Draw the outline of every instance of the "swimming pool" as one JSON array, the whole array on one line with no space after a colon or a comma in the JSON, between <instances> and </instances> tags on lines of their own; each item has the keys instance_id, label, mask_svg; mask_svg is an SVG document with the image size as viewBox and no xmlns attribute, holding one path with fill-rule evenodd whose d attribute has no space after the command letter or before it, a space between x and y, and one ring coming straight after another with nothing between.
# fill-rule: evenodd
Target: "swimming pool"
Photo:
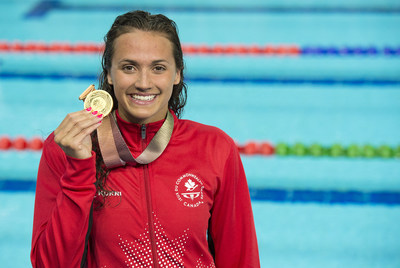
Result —
<instances>
[{"instance_id":1,"label":"swimming pool","mask_svg":"<svg viewBox=\"0 0 400 268\"><path fill-rule=\"evenodd\" d=\"M303 155L294 144L300 143L308 148L315 143L326 149L339 143L344 149L356 144L361 151L366 144L378 149L383 144L395 150L399 146L400 114L400 6L394 1L337 1L330 3L319 1L270 1L266 4L259 1L205 1L188 3L176 1L143 1L134 5L129 1L29 1L1 2L0 73L0 137L6 136L13 140L20 136L28 140L35 137L45 138L69 112L81 109L82 103L76 98L89 84L94 83L100 67L99 53L65 48L81 44L100 44L106 30L116 15L130 9L141 8L164 13L174 19L178 24L182 41L186 48L186 75L189 85L188 104L184 114L185 118L220 127L242 146L267 142L275 148L275 154L267 155L252 151L242 156L252 196L262 267L400 267L400 261L400 197L400 164L398 156L383 157L373 150L375 157L362 155L332 157L329 149L322 155ZM30 267L29 257L34 197L34 186L40 151L9 149L0 151L0 263L6 267ZM280 142L292 148L289 154L277 153ZM295 47L294 52L278 52L281 45ZM190 45L197 47L196 52L189 50ZM41 50L39 44L49 46ZM269 44L273 52L265 48Z\"/></svg>"}]
</instances>

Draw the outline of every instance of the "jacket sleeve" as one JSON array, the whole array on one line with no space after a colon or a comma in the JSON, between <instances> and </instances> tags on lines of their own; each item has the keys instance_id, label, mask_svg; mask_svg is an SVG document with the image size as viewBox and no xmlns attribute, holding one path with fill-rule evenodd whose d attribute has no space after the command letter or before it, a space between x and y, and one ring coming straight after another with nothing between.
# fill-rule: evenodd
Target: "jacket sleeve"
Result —
<instances>
[{"instance_id":1,"label":"jacket sleeve","mask_svg":"<svg viewBox=\"0 0 400 268\"><path fill-rule=\"evenodd\" d=\"M215 194L214 203L211 213L211 217L209 229L209 234L213 240L211 242L214 249L216 267L221 268L255 268L260 267L259 253L249 191L242 163L238 152L232 141L230 152L224 167L223 179L221 179L219 188Z\"/></svg>"},{"instance_id":2,"label":"jacket sleeve","mask_svg":"<svg viewBox=\"0 0 400 268\"><path fill-rule=\"evenodd\" d=\"M54 134L51 134L44 144L42 156L40 161L37 180L34 215L31 257L32 267L79 267L84 253L86 238L89 226L89 217L93 199L96 191L95 184L95 155L93 154L91 158L81 160L67 157L61 149L54 141Z\"/></svg>"}]
</instances>

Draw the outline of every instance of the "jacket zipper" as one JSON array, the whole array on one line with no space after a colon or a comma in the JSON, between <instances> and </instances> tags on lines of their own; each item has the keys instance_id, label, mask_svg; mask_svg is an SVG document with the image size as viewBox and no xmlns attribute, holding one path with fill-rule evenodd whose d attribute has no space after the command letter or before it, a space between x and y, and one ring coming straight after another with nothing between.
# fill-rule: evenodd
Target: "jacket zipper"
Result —
<instances>
[{"instance_id":1,"label":"jacket zipper","mask_svg":"<svg viewBox=\"0 0 400 268\"><path fill-rule=\"evenodd\" d=\"M147 211L149 229L150 241L153 263L153 267L158 268L159 266L158 264L157 251L155 238L154 225L152 210L152 203L149 176L148 170L148 166L146 163L144 166L143 164L144 179L146 195ZM142 152L145 148L146 144L146 125L142 125L141 128L141 138Z\"/></svg>"}]
</instances>

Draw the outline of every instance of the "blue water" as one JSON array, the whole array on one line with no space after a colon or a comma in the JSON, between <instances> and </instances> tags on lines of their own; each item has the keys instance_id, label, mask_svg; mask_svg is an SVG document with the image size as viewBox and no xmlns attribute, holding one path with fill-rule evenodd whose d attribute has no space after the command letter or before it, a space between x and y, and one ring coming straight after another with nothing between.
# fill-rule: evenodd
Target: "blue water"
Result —
<instances>
[{"instance_id":1,"label":"blue water","mask_svg":"<svg viewBox=\"0 0 400 268\"><path fill-rule=\"evenodd\" d=\"M183 117L203 123L218 126L238 142L259 141L312 144L317 143L327 146L337 143L347 146L351 144L379 146L385 144L394 147L400 145L400 83L348 83L355 80L400 81L400 56L379 55L315 56L195 55L186 55L186 76L189 80L188 103ZM400 47L400 4L395 0L378 1L342 0L330 2L313 0L303 1L287 0L255 1L175 1L83 1L79 0L51 1L47 10L36 0L0 1L0 41L83 42L100 42L116 15L135 8L147 8L151 11L164 13L178 23L182 44L208 45L223 44L264 45L331 46L338 47L355 46L384 48L385 46ZM385 204L335 204L316 202L254 201L253 207L259 244L262 267L297 267L302 268L349 267L353 268L400 267L400 206ZM0 53L0 136L46 137L68 113L83 108L77 97L89 84L93 83L100 70L100 54L85 54ZM310 157L246 156L242 158L251 189L309 190L314 191L400 192L400 163L398 158L385 159ZM32 190L5 189L5 182L13 181L34 184L41 152L0 150L0 262L2 267L30 267L29 256L32 226L34 195ZM332 83L315 83L315 80L343 81Z\"/></svg>"}]
</instances>

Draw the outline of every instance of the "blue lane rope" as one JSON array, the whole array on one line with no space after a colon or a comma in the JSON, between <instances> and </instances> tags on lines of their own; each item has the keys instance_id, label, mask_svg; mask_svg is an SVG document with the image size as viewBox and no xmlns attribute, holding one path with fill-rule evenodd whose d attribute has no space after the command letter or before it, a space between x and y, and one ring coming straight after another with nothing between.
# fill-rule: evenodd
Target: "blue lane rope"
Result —
<instances>
[{"instance_id":1,"label":"blue lane rope","mask_svg":"<svg viewBox=\"0 0 400 268\"><path fill-rule=\"evenodd\" d=\"M301 79L297 78L251 78L229 77L189 77L191 76L185 78L187 82L200 83L227 83L242 84L246 83L257 84L290 84L294 85L303 84L328 85L349 85L360 86L364 85L381 86L385 86L400 85L400 79L346 79L324 78L305 78ZM63 80L67 79L91 81L97 80L98 76L94 74L76 74L54 73L18 73L0 72L0 79L15 79L40 80L44 79L55 80Z\"/></svg>"},{"instance_id":2,"label":"blue lane rope","mask_svg":"<svg viewBox=\"0 0 400 268\"><path fill-rule=\"evenodd\" d=\"M254 188L250 187L250 196L253 201L265 201L283 203L291 203L295 202L302 203L343 204L373 205L391 205L400 206L400 192L388 191L363 192L359 191L313 190L295 190L281 189L259 188ZM36 185L36 181L32 180L0 180L0 192L24 192L31 193L35 191Z\"/></svg>"},{"instance_id":3,"label":"blue lane rope","mask_svg":"<svg viewBox=\"0 0 400 268\"><path fill-rule=\"evenodd\" d=\"M400 56L400 47L385 47L381 49L374 47L353 47L349 46L343 47L334 47L312 46L301 47L299 53L301 55L325 55L350 56L354 55L355 56L359 55L372 56L377 55L396 56Z\"/></svg>"}]
</instances>

